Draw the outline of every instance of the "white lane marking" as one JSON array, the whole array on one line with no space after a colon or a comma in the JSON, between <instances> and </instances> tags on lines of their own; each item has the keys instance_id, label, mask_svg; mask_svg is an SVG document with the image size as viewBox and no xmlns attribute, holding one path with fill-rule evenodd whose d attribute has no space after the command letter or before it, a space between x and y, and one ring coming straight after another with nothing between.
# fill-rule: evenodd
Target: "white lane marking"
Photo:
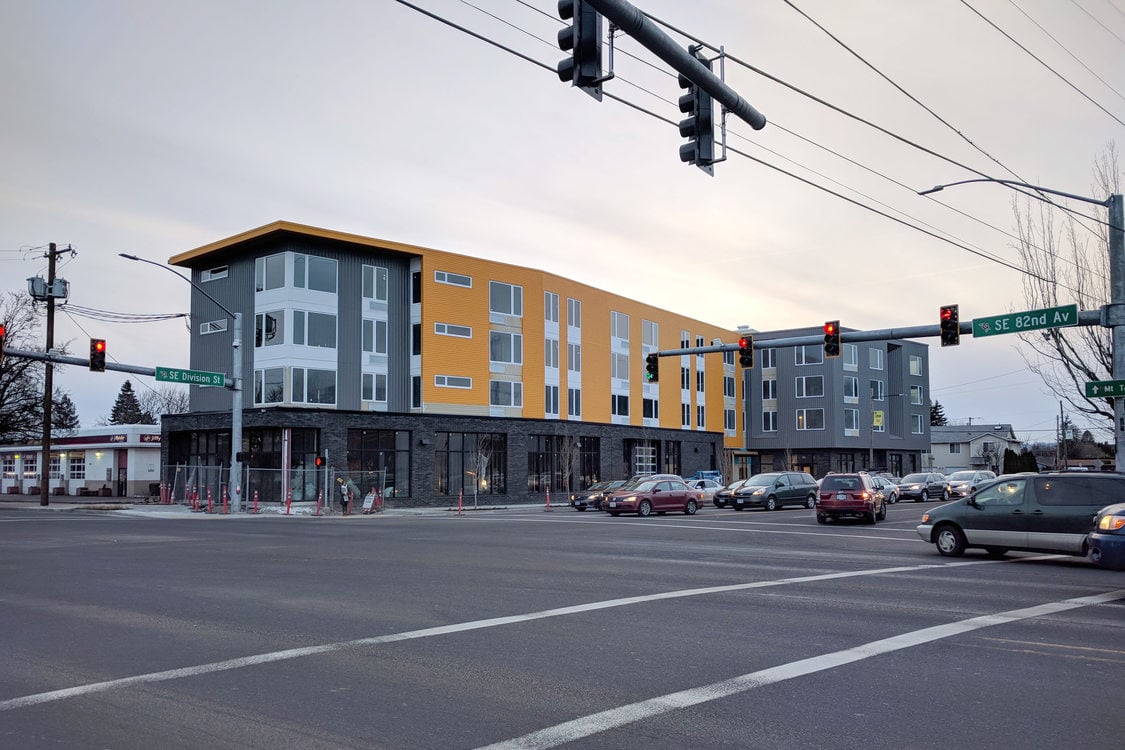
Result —
<instances>
[{"instance_id":1,"label":"white lane marking","mask_svg":"<svg viewBox=\"0 0 1125 750\"><path fill-rule=\"evenodd\" d=\"M481 747L477 750L546 750L611 729L688 707L723 698L759 687L830 669L850 663L984 628L1058 613L1082 607L1105 603L1125 598L1125 589L1095 595L1060 601L989 615L982 616L910 632L843 650L785 664L699 687L672 693L582 717L518 737Z\"/></svg>"},{"instance_id":2,"label":"white lane marking","mask_svg":"<svg viewBox=\"0 0 1125 750\"><path fill-rule=\"evenodd\" d=\"M360 646L376 645L463 632L655 601L849 578L977 565L998 564L1002 562L987 560L926 564L824 574L674 591L594 602L534 612L467 622L341 642L278 651L122 678L34 694L0 701L0 712L136 685L162 682L333 652Z\"/></svg>"}]
</instances>

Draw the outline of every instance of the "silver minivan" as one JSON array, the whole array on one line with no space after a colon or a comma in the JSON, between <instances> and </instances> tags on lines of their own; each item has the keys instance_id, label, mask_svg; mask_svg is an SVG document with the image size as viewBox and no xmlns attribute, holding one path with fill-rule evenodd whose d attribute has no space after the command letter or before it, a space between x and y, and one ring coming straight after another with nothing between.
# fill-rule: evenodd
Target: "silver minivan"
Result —
<instances>
[{"instance_id":1,"label":"silver minivan","mask_svg":"<svg viewBox=\"0 0 1125 750\"><path fill-rule=\"evenodd\" d=\"M1001 556L1009 550L1049 552L1083 556L1087 554L1086 535L1093 530L1094 517L1101 508L1125 500L1125 474L1102 474L1049 473L1005 478L983 485L966 498L942 505L924 515L916 531L924 541L935 544L939 554L958 557L967 548L983 548L992 556Z\"/></svg>"}]
</instances>

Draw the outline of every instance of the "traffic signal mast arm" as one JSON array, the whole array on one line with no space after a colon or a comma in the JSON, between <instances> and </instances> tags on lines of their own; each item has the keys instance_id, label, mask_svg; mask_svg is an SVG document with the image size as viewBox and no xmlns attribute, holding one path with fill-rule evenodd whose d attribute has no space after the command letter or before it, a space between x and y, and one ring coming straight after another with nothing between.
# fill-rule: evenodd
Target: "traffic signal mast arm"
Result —
<instances>
[{"instance_id":1,"label":"traffic signal mast arm","mask_svg":"<svg viewBox=\"0 0 1125 750\"><path fill-rule=\"evenodd\" d=\"M677 71L682 74L724 106L730 112L744 121L757 131L763 129L767 122L765 116L746 101L691 54L663 32L637 8L624 0L584 0L592 7Z\"/></svg>"}]
</instances>

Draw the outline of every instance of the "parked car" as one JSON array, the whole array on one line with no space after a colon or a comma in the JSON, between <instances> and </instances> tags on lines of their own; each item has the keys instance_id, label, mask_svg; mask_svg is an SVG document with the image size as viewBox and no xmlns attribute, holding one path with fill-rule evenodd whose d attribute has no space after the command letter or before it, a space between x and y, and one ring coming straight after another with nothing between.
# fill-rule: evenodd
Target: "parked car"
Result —
<instances>
[{"instance_id":1,"label":"parked car","mask_svg":"<svg viewBox=\"0 0 1125 750\"><path fill-rule=\"evenodd\" d=\"M748 478L744 478L733 481L724 488L717 491L712 498L712 502L716 507L721 508L731 504L731 497L732 493L748 481Z\"/></svg>"},{"instance_id":2,"label":"parked car","mask_svg":"<svg viewBox=\"0 0 1125 750\"><path fill-rule=\"evenodd\" d=\"M1125 570L1125 503L1119 503L1102 508L1095 518L1094 529L1086 538L1091 560L1101 566L1118 570Z\"/></svg>"},{"instance_id":3,"label":"parked car","mask_svg":"<svg viewBox=\"0 0 1125 750\"><path fill-rule=\"evenodd\" d=\"M825 524L829 519L836 520L843 518L860 518L871 524L886 518L886 506L882 492L876 489L871 476L865 472L852 473L828 474L821 481L819 497L815 505L818 523Z\"/></svg>"},{"instance_id":4,"label":"parked car","mask_svg":"<svg viewBox=\"0 0 1125 750\"><path fill-rule=\"evenodd\" d=\"M982 484L993 481L997 478L995 472L982 470L967 470L954 472L947 476L949 488L949 494L951 498L965 497L971 494Z\"/></svg>"},{"instance_id":5,"label":"parked car","mask_svg":"<svg viewBox=\"0 0 1125 750\"><path fill-rule=\"evenodd\" d=\"M702 503L705 504L709 501L713 501L715 494L719 491L723 489L723 485L719 482L713 479L692 479L686 482L689 486L702 492Z\"/></svg>"},{"instance_id":6,"label":"parked car","mask_svg":"<svg viewBox=\"0 0 1125 750\"><path fill-rule=\"evenodd\" d=\"M910 473L904 477L899 485L899 500L913 500L917 502L924 502L933 499L949 500L949 487L945 476L935 472Z\"/></svg>"},{"instance_id":7,"label":"parked car","mask_svg":"<svg viewBox=\"0 0 1125 750\"><path fill-rule=\"evenodd\" d=\"M924 514L917 532L924 541L934 543L939 553L945 556L960 556L966 548L982 548L994 556L1001 556L1009 550L1048 552L1085 556L1088 549L1088 535L1094 531L1095 516L1101 509L1125 499L1125 475L1089 473L1052 472L1044 474L1000 480L982 486L967 497L938 507Z\"/></svg>"},{"instance_id":8,"label":"parked car","mask_svg":"<svg viewBox=\"0 0 1125 750\"><path fill-rule=\"evenodd\" d=\"M738 512L749 506L758 506L768 510L776 510L788 505L802 505L810 509L815 508L817 496L816 480L806 472L769 472L753 476L734 490L730 497L730 503Z\"/></svg>"},{"instance_id":9,"label":"parked car","mask_svg":"<svg viewBox=\"0 0 1125 750\"><path fill-rule=\"evenodd\" d=\"M899 496L899 489L897 484L887 477L880 475L874 475L871 478L876 488L883 493L884 501L888 504L894 504L898 502Z\"/></svg>"},{"instance_id":10,"label":"parked car","mask_svg":"<svg viewBox=\"0 0 1125 750\"><path fill-rule=\"evenodd\" d=\"M588 509L599 510L602 501L608 493L617 489L624 485L626 480L611 480L598 482L583 490L570 494L570 505L578 511L584 511Z\"/></svg>"},{"instance_id":11,"label":"parked car","mask_svg":"<svg viewBox=\"0 0 1125 750\"><path fill-rule=\"evenodd\" d=\"M661 480L644 480L631 487L623 488L609 494L603 502L603 509L615 517L623 513L635 513L643 518L654 513L662 514L668 511L681 511L689 516L696 513L702 498L701 491L689 487L680 479L665 479Z\"/></svg>"},{"instance_id":12,"label":"parked car","mask_svg":"<svg viewBox=\"0 0 1125 750\"><path fill-rule=\"evenodd\" d=\"M708 479L713 480L721 486L722 484L722 472L717 470L698 470L690 477L686 478L686 481L689 481L699 479Z\"/></svg>"}]
</instances>

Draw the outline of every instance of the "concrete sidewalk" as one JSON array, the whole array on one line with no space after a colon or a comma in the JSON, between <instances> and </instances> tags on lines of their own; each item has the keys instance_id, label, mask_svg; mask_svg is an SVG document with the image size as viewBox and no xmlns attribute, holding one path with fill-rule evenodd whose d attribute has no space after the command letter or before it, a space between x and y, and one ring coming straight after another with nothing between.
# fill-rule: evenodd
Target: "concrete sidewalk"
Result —
<instances>
[{"instance_id":1,"label":"concrete sidewalk","mask_svg":"<svg viewBox=\"0 0 1125 750\"><path fill-rule=\"evenodd\" d=\"M131 515L176 518L238 518L285 517L355 519L401 516L434 515L457 515L457 507L423 507L389 508L377 513L352 512L344 517L337 508L323 509L318 517L315 503L292 503L287 515L284 504L273 503L259 504L259 513L253 513L251 505L244 503L242 513L223 514L221 505L217 506L209 513L205 510L194 510L190 505L147 503L134 498L116 498L53 496L47 506L41 506L38 496L0 496L0 511L10 510L67 512L72 511L103 511ZM464 514L520 508L533 508L539 506L521 505L493 505L463 509ZM570 508L561 505L560 510Z\"/></svg>"}]
</instances>

